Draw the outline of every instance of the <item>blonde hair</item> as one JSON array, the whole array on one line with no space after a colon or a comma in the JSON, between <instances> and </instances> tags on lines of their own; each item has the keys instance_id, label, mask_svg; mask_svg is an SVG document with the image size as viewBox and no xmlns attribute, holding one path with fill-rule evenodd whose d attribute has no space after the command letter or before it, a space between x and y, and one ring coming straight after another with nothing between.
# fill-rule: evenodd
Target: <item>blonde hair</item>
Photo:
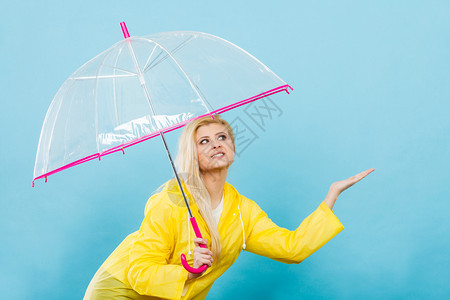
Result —
<instances>
[{"instance_id":1,"label":"blonde hair","mask_svg":"<svg viewBox=\"0 0 450 300\"><path fill-rule=\"evenodd\" d=\"M202 179L198 161L196 137L197 130L201 126L215 123L224 125L228 134L231 139L233 144L233 148L235 148L235 138L230 124L218 115L214 115L213 118L210 116L201 117L187 124L182 133L179 139L179 147L176 162L178 172L195 201L200 211L200 213L207 225L211 238L209 245L212 252L214 260L216 261L220 258L221 248L220 237L212 215L211 198Z\"/></svg>"}]
</instances>

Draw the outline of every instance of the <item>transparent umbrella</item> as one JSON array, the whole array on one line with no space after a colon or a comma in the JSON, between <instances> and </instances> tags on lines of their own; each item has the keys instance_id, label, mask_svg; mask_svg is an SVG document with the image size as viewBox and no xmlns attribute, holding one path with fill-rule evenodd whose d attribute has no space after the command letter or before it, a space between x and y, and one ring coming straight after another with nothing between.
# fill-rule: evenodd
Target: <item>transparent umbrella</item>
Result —
<instances>
[{"instance_id":1,"label":"transparent umbrella","mask_svg":"<svg viewBox=\"0 0 450 300\"><path fill-rule=\"evenodd\" d=\"M191 217L197 236L201 236L190 209L163 134L181 127L194 119L209 115L213 118L215 114L222 113L236 107L279 92L293 89L252 55L235 45L219 37L204 33L189 31L178 31L161 33L131 38L123 21L121 25L125 38L86 63L77 70L64 82L55 96L47 112L41 132L35 163L33 186L36 179L44 178L68 168L118 151L123 152L125 148L157 136L161 137ZM203 272L207 265L195 270L182 259L184 266L191 272Z\"/></svg>"}]
</instances>

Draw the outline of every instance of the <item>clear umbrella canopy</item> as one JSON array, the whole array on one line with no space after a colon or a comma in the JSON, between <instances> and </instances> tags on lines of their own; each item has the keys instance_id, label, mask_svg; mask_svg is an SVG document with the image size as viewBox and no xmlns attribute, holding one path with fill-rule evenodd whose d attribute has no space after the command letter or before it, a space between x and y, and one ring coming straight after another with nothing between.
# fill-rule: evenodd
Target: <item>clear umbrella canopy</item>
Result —
<instances>
[{"instance_id":1,"label":"clear umbrella canopy","mask_svg":"<svg viewBox=\"0 0 450 300\"><path fill-rule=\"evenodd\" d=\"M41 133L35 164L34 179L45 177L69 167L118 151L137 143L182 126L191 120L209 114L221 113L235 107L281 91L288 91L289 86L256 58L234 44L213 35L198 32L178 31L162 33L141 37L131 37L117 43L82 66L65 81L57 93L48 110Z\"/></svg>"}]
</instances>

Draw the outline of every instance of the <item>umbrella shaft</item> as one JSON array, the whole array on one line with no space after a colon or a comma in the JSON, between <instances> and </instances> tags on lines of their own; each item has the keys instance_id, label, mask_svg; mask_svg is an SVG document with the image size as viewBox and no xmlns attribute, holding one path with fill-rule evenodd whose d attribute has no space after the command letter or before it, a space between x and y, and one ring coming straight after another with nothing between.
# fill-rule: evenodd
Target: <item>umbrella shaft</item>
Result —
<instances>
[{"instance_id":1,"label":"umbrella shaft","mask_svg":"<svg viewBox=\"0 0 450 300\"><path fill-rule=\"evenodd\" d=\"M193 215L190 208L189 203L189 202L183 188L179 177L174 164L168 147L166 141L162 132L161 131L160 135L162 139L167 153L172 167L174 173L180 189L187 208L191 219L192 217L193 219Z\"/></svg>"}]
</instances>

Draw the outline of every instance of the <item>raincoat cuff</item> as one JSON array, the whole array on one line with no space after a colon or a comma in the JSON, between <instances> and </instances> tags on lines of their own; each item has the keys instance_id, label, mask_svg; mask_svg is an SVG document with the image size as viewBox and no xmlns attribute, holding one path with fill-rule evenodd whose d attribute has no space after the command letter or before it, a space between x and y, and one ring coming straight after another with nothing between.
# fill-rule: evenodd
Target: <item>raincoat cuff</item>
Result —
<instances>
[{"instance_id":1,"label":"raincoat cuff","mask_svg":"<svg viewBox=\"0 0 450 300\"><path fill-rule=\"evenodd\" d=\"M329 208L327 204L324 201L320 204L319 209L323 211L326 217L329 222L336 230L337 231L336 234L343 230L345 228L335 215L333 211Z\"/></svg>"},{"instance_id":2,"label":"raincoat cuff","mask_svg":"<svg viewBox=\"0 0 450 300\"><path fill-rule=\"evenodd\" d=\"M183 267L181 267L181 274L179 279L177 283L175 299L181 299L183 295L182 295L187 279L188 281L189 272Z\"/></svg>"}]
</instances>

